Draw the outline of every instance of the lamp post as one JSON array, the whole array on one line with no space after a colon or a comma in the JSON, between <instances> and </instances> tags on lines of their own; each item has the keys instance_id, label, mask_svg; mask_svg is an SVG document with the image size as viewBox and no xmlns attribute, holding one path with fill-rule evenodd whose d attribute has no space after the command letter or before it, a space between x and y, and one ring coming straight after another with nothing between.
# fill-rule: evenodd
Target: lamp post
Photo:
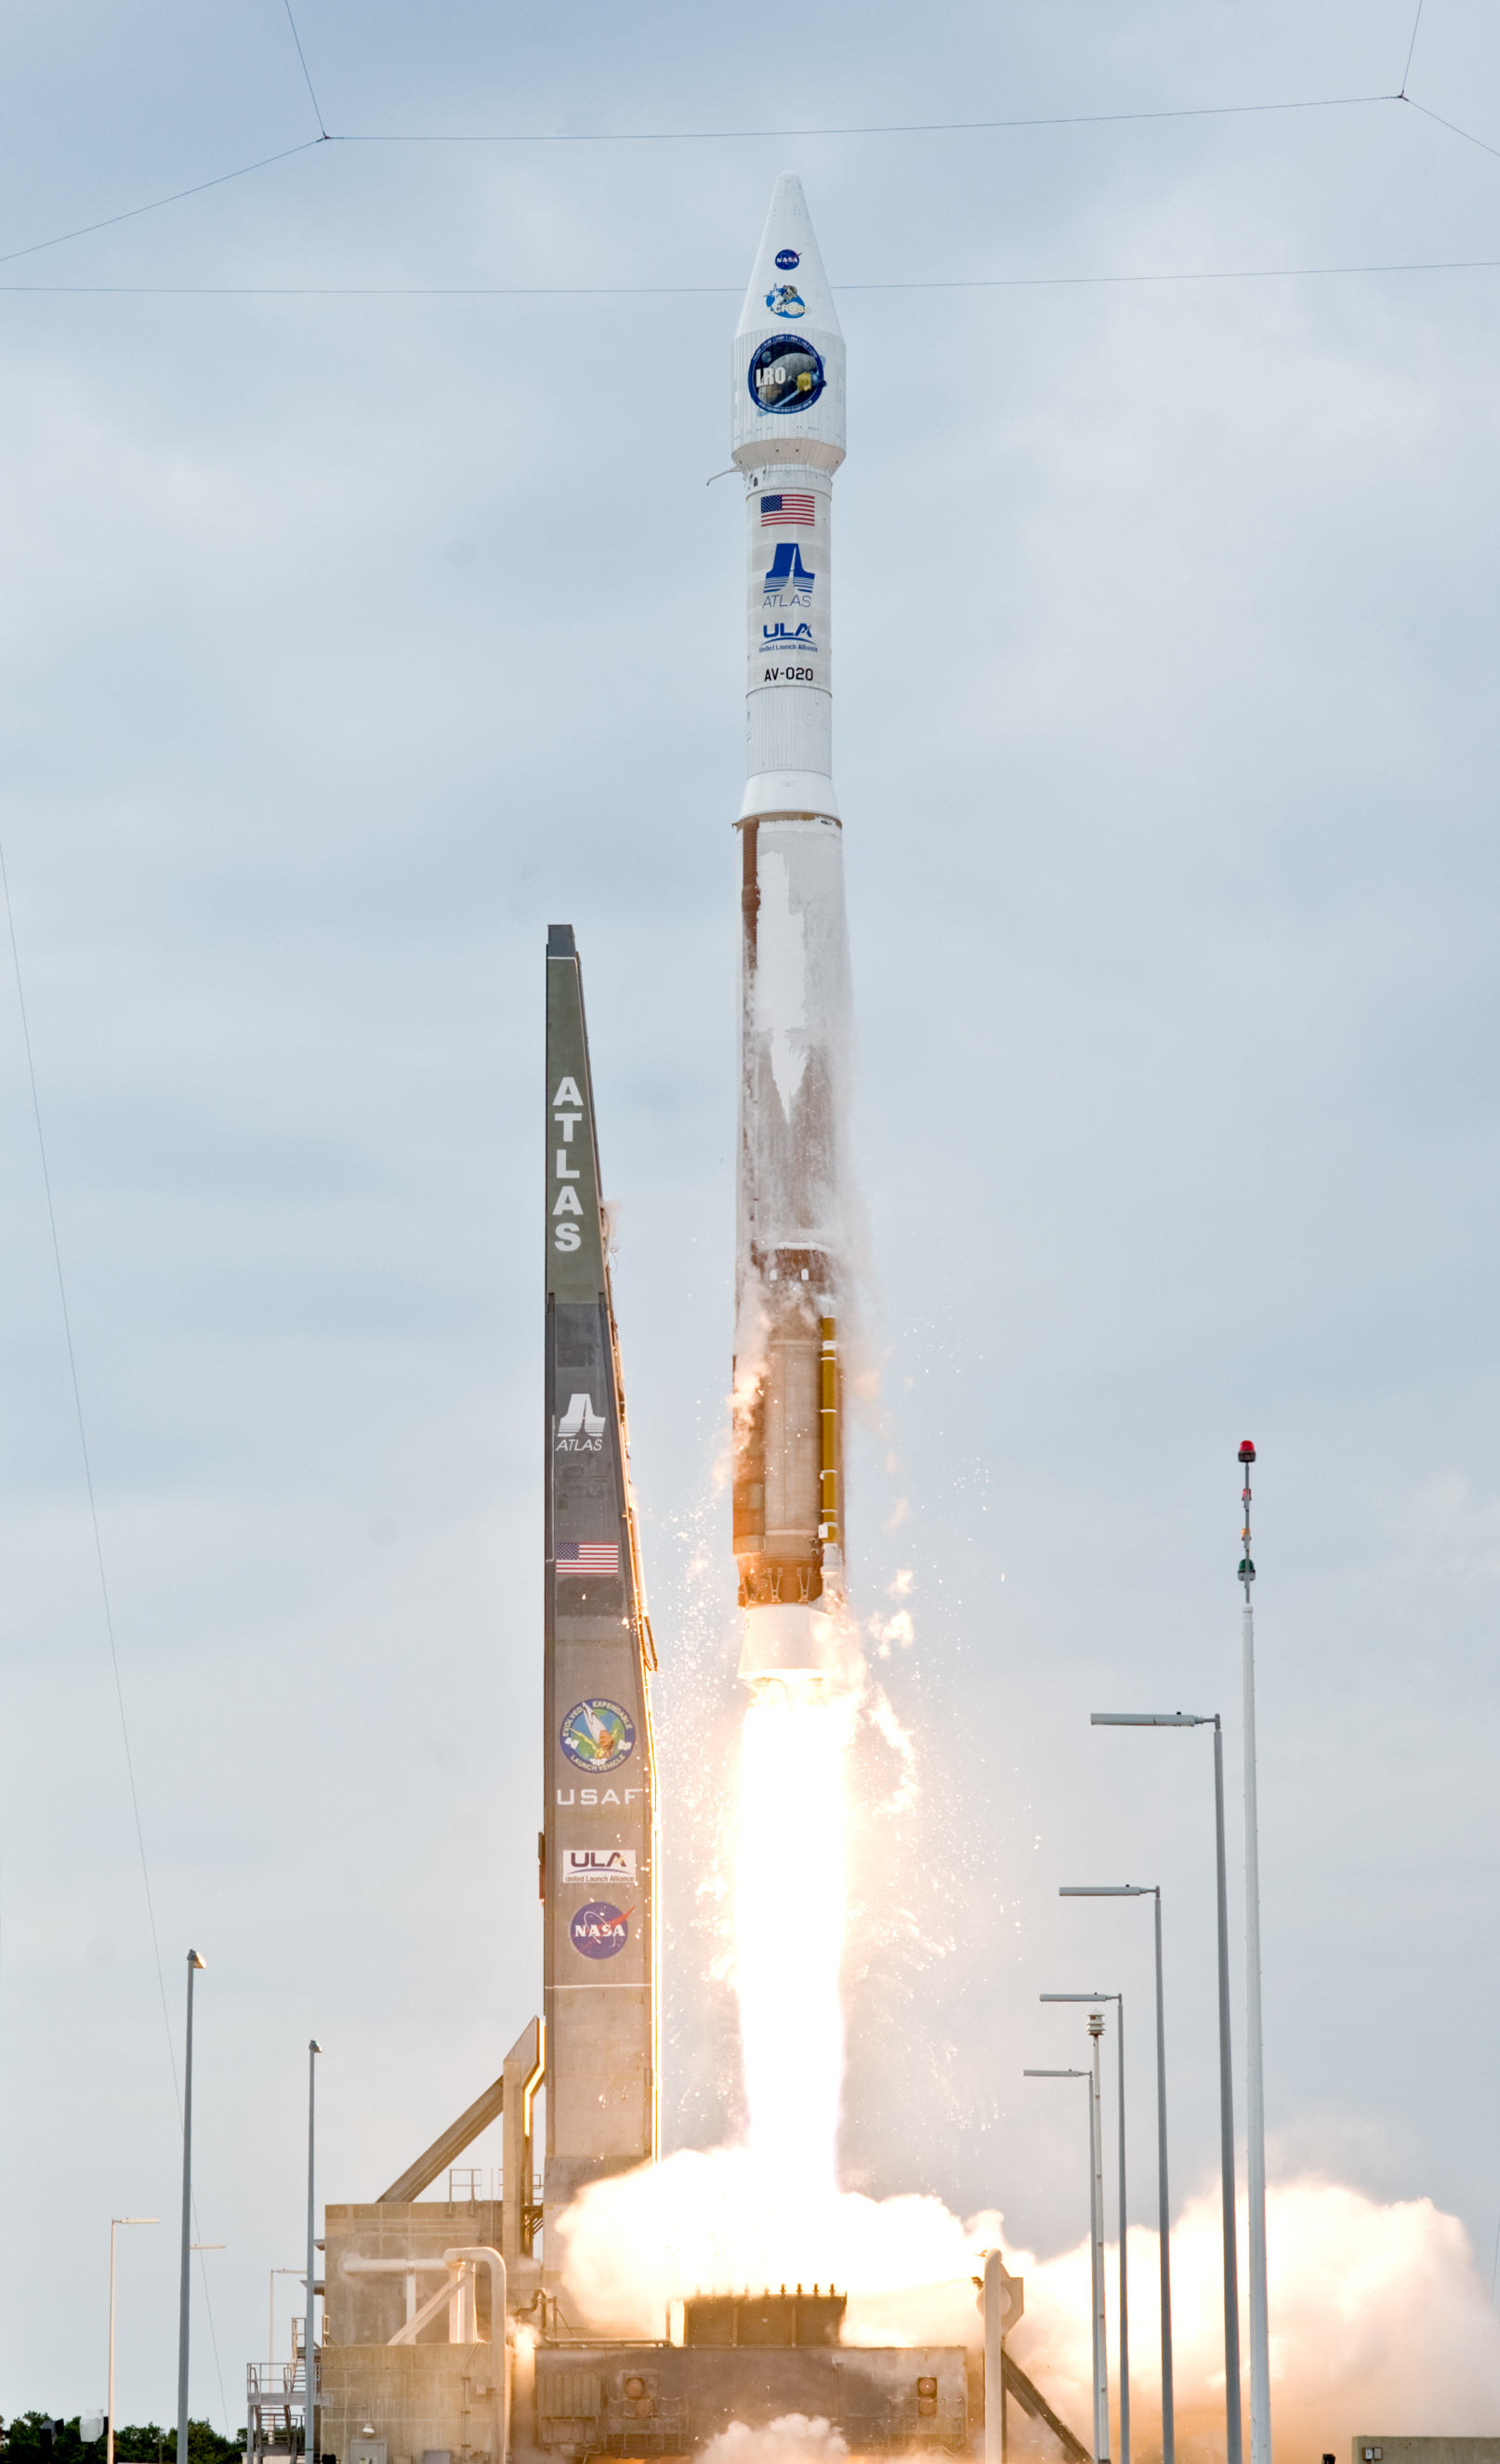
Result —
<instances>
[{"instance_id":1,"label":"lamp post","mask_svg":"<svg viewBox=\"0 0 1500 2464\"><path fill-rule=\"evenodd\" d=\"M1095 2464L1110 2464L1107 2365L1104 2303L1102 2164L1099 2123L1098 2045L1092 2013L1092 2060L1091 2069L1026 2069L1023 2075L1028 2078L1077 2078L1090 2081L1090 2169L1092 2320L1093 2372L1094 2446Z\"/></svg>"},{"instance_id":2,"label":"lamp post","mask_svg":"<svg viewBox=\"0 0 1500 2464\"><path fill-rule=\"evenodd\" d=\"M188 1969L185 2083L183 2117L183 2181L178 2388L177 2464L188 2464L188 2369L189 2360L192 2083L193 2039L193 1990L195 1974L207 1965L194 1948L187 1953Z\"/></svg>"},{"instance_id":3,"label":"lamp post","mask_svg":"<svg viewBox=\"0 0 1500 2464\"><path fill-rule=\"evenodd\" d=\"M1257 1459L1253 1442L1246 1439L1239 1448L1244 1523L1238 1578L1244 1589L1242 1620L1245 1782L1246 1950L1247 2182L1249 2298L1251 2464L1271 2464L1266 2228L1265 2141L1253 1614L1249 1593L1256 1572L1250 1553L1250 1467Z\"/></svg>"},{"instance_id":4,"label":"lamp post","mask_svg":"<svg viewBox=\"0 0 1500 2464\"><path fill-rule=\"evenodd\" d=\"M116 2233L120 2226L154 2225L160 2220L154 2217L128 2216L111 2219L110 2241L107 2399L105 2440L105 2464L114 2464L115 2414Z\"/></svg>"},{"instance_id":5,"label":"lamp post","mask_svg":"<svg viewBox=\"0 0 1500 2464\"><path fill-rule=\"evenodd\" d=\"M1061 1886L1060 1897L1123 1897L1153 1896L1155 1903L1158 2179L1158 2218L1162 2434L1162 2464L1175 2464L1175 2404L1174 2400L1170 2268L1170 2210L1168 2176L1164 2044L1161 1908L1159 1886Z\"/></svg>"},{"instance_id":6,"label":"lamp post","mask_svg":"<svg viewBox=\"0 0 1500 2464\"><path fill-rule=\"evenodd\" d=\"M316 2039L309 2041L308 2164L305 2333L304 2338L304 2457L309 2464L316 2453L316 2420L315 2283L316 2272L315 2125L316 2058L322 2049Z\"/></svg>"},{"instance_id":7,"label":"lamp post","mask_svg":"<svg viewBox=\"0 0 1500 2464\"><path fill-rule=\"evenodd\" d=\"M1243 2464L1236 2230L1235 2161L1228 1974L1228 1954L1222 1727L1220 1715L1092 1713L1091 1726L1188 1728L1209 1726L1213 1728L1216 1836L1219 2033L1221 2101L1221 2147L1224 2274L1224 2333L1225 2363L1226 2464Z\"/></svg>"},{"instance_id":8,"label":"lamp post","mask_svg":"<svg viewBox=\"0 0 1500 2464\"><path fill-rule=\"evenodd\" d=\"M1039 1998L1044 2003L1116 2003L1117 2013L1119 2284L1120 2464L1130 2464L1130 2394L1128 2346L1128 2290L1126 2155L1122 1992L1084 1994L1044 1993Z\"/></svg>"}]
</instances>

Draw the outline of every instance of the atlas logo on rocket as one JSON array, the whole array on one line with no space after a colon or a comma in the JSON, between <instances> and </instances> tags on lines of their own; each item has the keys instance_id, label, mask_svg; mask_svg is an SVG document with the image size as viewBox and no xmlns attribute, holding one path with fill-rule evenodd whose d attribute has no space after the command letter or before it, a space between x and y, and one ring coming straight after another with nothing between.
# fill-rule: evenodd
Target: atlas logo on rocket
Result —
<instances>
[{"instance_id":1,"label":"atlas logo on rocket","mask_svg":"<svg viewBox=\"0 0 1500 2464\"><path fill-rule=\"evenodd\" d=\"M769 606L810 605L816 574L803 564L800 540L782 540L776 546L772 564L765 574L763 584L763 605Z\"/></svg>"}]
</instances>

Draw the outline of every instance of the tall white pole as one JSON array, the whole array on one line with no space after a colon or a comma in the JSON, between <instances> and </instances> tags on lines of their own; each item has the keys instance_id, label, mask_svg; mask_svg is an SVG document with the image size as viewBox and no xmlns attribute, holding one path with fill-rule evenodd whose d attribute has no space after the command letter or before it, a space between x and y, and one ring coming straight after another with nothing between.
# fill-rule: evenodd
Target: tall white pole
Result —
<instances>
[{"instance_id":1,"label":"tall white pole","mask_svg":"<svg viewBox=\"0 0 1500 2464\"><path fill-rule=\"evenodd\" d=\"M316 2039L309 2041L308 2170L307 2202L306 2300L304 2342L304 2464L312 2464L316 2452L316 2367L315 2336L316 2223L315 2189L315 2115L316 2059L321 2048Z\"/></svg>"},{"instance_id":2,"label":"tall white pole","mask_svg":"<svg viewBox=\"0 0 1500 2464\"><path fill-rule=\"evenodd\" d=\"M106 2444L105 2464L114 2464L115 2420L115 2305L116 2284L116 2235L119 2219L111 2219L110 2253Z\"/></svg>"},{"instance_id":3,"label":"tall white pole","mask_svg":"<svg viewBox=\"0 0 1500 2464\"><path fill-rule=\"evenodd\" d=\"M1246 1857L1248 2259L1251 2464L1271 2464L1267 2255L1264 2093L1253 1614L1249 1592L1256 1573L1250 1554L1250 1466L1256 1460L1254 1444L1246 1439L1238 1452L1244 1474L1242 1500L1244 1510L1243 1553L1238 1574L1245 1592L1242 1624Z\"/></svg>"},{"instance_id":4,"label":"tall white pole","mask_svg":"<svg viewBox=\"0 0 1500 2464\"><path fill-rule=\"evenodd\" d=\"M195 1974L207 1965L195 1949L188 1951L188 1979L183 2127L183 2175L180 2290L178 2396L176 2464L188 2464L188 2400L190 2303L192 2096L193 2075L193 1990Z\"/></svg>"},{"instance_id":5,"label":"tall white pole","mask_svg":"<svg viewBox=\"0 0 1500 2464\"><path fill-rule=\"evenodd\" d=\"M1092 2232L1094 2388L1094 2452L1097 2464L1108 2464L1110 2451L1104 2243L1104 2201L1102 2157L1102 2123L1099 2041L1104 2027L1103 2013L1093 2013L1088 2021L1092 2052L1091 2087L1092 2146Z\"/></svg>"}]
</instances>

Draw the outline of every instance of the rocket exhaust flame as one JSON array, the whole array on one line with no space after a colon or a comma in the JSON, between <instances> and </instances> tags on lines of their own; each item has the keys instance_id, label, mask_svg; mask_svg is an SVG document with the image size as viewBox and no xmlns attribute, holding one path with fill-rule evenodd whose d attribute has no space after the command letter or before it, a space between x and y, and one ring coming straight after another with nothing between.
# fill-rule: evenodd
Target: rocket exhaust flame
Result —
<instances>
[{"instance_id":1,"label":"rocket exhaust flame","mask_svg":"<svg viewBox=\"0 0 1500 2464\"><path fill-rule=\"evenodd\" d=\"M759 1683L742 1731L736 1919L738 1983L751 2151L805 2196L834 2192L844 2063L844 2023L839 1982L846 1907L845 1754L853 1705L849 1699L823 1700L797 1682Z\"/></svg>"}]
</instances>

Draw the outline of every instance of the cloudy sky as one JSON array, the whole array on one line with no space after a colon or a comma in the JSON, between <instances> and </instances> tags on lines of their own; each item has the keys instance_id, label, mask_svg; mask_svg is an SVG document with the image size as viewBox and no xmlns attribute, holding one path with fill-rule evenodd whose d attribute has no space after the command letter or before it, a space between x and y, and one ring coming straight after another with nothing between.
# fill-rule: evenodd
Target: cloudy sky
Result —
<instances>
[{"instance_id":1,"label":"cloudy sky","mask_svg":"<svg viewBox=\"0 0 1500 2464\"><path fill-rule=\"evenodd\" d=\"M662 1655L671 1993L665 2135L711 2145L737 2126L716 1829L731 1785L733 1573L716 1481L729 1339L737 896L741 729L739 492L705 484L727 461L727 344L774 175L803 179L849 357L850 457L837 483L836 768L845 816L868 1226L870 1383L849 1522L859 1608L889 1618L893 1583L915 1631L873 1665L916 1745L920 1815L897 1833L862 1830L847 2158L850 2179L974 2211L1044 2253L1081 2230L1075 2120L1025 2064L1075 2058L1078 2020L1036 2005L1038 1991L1115 1984L1146 2045L1150 1917L1059 1906L1062 1882L1161 1879L1166 1890L1174 2177L1182 2198L1216 2167L1210 1767L1202 1737L1100 1735L1092 1707L1222 1708L1238 1811L1237 1485L1240 1439L1262 1452L1257 1483L1267 2057L1273 2171L1328 2173L1379 2200L1427 2193L1465 2221L1487 2281L1500 2226L1500 2139L1484 2068L1500 2017L1492 1965L1500 1416L1496 1408L1500 33L1476 0L833 1L773 22L682 6L563 10L282 0L8 11L0 85L3 842L114 1632L106 1624L14 974L0 985L5 1787L0 1793L0 2412L102 2397L108 2217L158 2214L121 2252L119 2416L173 2408L179 2035L186 1949L208 1960L199 1989L197 2168L214 2337L200 2303L192 2403L235 2427L266 2308L301 2241L302 2094L310 2034L324 2045L322 2188L369 2198L493 2076L539 1995L541 957L548 921L577 930L597 1087L652 1608ZM1150 2077L1131 2096L1139 2214L1152 2214Z\"/></svg>"}]
</instances>

